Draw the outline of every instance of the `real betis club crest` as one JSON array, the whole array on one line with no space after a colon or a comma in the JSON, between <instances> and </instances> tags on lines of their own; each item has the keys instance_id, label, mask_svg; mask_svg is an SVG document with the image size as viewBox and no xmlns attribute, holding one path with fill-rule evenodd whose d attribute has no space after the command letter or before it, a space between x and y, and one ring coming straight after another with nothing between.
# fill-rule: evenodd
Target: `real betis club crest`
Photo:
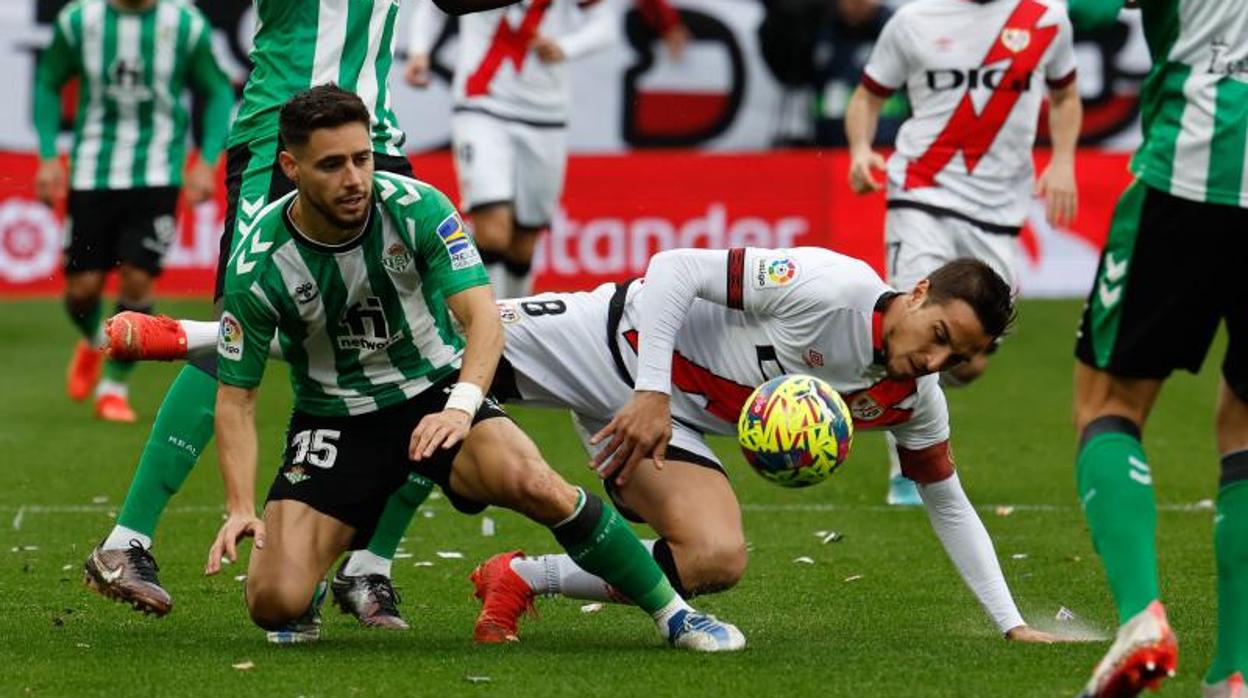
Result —
<instances>
[{"instance_id":1,"label":"real betis club crest","mask_svg":"<svg viewBox=\"0 0 1248 698\"><path fill-rule=\"evenodd\" d=\"M399 273L403 271L408 267L412 260L412 256L406 247L399 243L395 243L387 249L382 261L384 266L392 272Z\"/></svg>"},{"instance_id":2,"label":"real betis club crest","mask_svg":"<svg viewBox=\"0 0 1248 698\"><path fill-rule=\"evenodd\" d=\"M1025 49L1030 43L1031 34L1028 29L1005 27L1001 35L1001 41L1004 46L1013 53L1017 53Z\"/></svg>"}]
</instances>

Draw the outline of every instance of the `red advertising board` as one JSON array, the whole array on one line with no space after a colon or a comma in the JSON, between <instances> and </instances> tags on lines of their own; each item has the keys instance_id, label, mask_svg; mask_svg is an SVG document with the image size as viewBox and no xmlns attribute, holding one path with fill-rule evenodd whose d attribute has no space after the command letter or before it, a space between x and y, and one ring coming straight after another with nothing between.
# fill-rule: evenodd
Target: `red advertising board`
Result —
<instances>
[{"instance_id":1,"label":"red advertising board","mask_svg":"<svg viewBox=\"0 0 1248 698\"><path fill-rule=\"evenodd\" d=\"M848 161L846 152L804 150L741 154L712 154L689 151L644 151L620 155L571 157L562 209L539 247L535 262L537 290L578 289L643 274L648 258L657 251L674 247L786 246L813 245L829 247L882 267L884 202L882 195L859 197L849 191L845 177ZM1069 296L1086 291L1117 195L1129 180L1126 154L1086 150L1079 155L1080 213L1070 230L1052 230L1043 220L1038 203L1020 242L1023 292ZM60 262L61 226L58 216L33 199L34 155L0 152L0 282L0 295L53 295L61 290ZM220 191L217 201L180 211L178 236L159 286L164 295L210 295L224 204ZM445 152L413 157L417 176L453 195L456 189L451 160Z\"/></svg>"}]
</instances>

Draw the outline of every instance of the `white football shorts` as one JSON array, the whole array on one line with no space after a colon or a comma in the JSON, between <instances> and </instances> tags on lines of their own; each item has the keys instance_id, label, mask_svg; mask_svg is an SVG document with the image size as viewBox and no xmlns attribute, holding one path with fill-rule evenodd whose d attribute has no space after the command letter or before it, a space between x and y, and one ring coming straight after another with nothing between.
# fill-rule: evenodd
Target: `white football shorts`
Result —
<instances>
[{"instance_id":1,"label":"white football shorts","mask_svg":"<svg viewBox=\"0 0 1248 698\"><path fill-rule=\"evenodd\" d=\"M960 257L972 257L987 263L1013 288L1017 288L1016 262L1019 244L1016 236L986 232L970 222L910 208L889 208L885 220L885 249L888 283L901 292L910 291L915 284L946 263Z\"/></svg>"},{"instance_id":2,"label":"white football shorts","mask_svg":"<svg viewBox=\"0 0 1248 698\"><path fill-rule=\"evenodd\" d=\"M473 111L456 111L451 120L454 159L461 195L461 208L470 213L473 209L496 203L513 203L516 226L530 228L545 228L552 222L562 190L567 160L567 130L565 126L531 124Z\"/></svg>"}]
</instances>

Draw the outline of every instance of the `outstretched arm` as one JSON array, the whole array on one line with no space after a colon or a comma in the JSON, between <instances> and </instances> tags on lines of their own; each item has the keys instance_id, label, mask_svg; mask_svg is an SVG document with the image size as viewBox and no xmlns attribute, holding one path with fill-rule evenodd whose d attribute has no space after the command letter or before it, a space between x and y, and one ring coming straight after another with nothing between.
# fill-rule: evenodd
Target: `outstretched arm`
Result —
<instances>
[{"instance_id":1,"label":"outstretched arm","mask_svg":"<svg viewBox=\"0 0 1248 698\"><path fill-rule=\"evenodd\" d=\"M960 575L990 617L1007 639L1032 642L1054 642L1063 639L1028 628L1017 608L1001 570L991 538L961 485L950 454L948 440L922 449L898 449L903 473L917 483L933 529Z\"/></svg>"}]
</instances>

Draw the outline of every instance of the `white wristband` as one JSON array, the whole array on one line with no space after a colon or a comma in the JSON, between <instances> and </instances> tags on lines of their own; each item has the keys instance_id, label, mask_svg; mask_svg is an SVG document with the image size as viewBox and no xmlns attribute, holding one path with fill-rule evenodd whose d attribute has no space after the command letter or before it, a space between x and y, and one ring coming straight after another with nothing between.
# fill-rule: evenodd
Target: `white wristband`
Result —
<instances>
[{"instance_id":1,"label":"white wristband","mask_svg":"<svg viewBox=\"0 0 1248 698\"><path fill-rule=\"evenodd\" d=\"M465 412L471 416L475 416L484 398L483 390L474 384L465 382L457 382L451 390L444 409L455 409Z\"/></svg>"}]
</instances>

